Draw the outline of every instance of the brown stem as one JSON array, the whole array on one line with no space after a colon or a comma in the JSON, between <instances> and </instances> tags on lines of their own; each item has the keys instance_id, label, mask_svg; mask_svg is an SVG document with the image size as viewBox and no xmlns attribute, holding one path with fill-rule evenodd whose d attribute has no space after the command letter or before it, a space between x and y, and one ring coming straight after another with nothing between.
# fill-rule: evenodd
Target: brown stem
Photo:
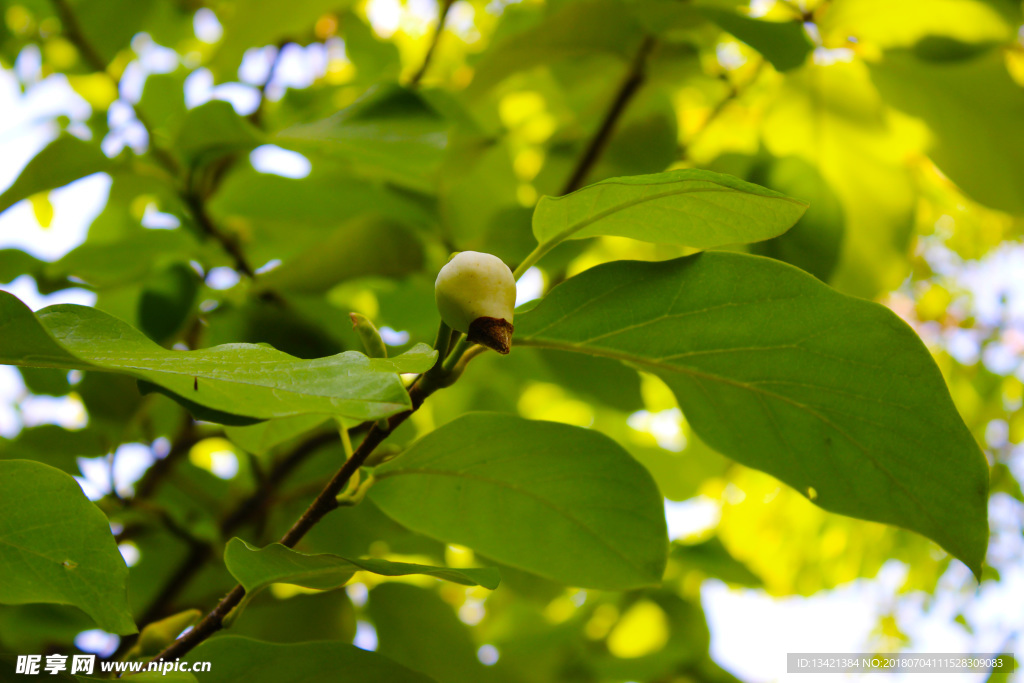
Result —
<instances>
[{"instance_id":1,"label":"brown stem","mask_svg":"<svg viewBox=\"0 0 1024 683\"><path fill-rule=\"evenodd\" d=\"M343 491L352 475L360 468L376 447L410 416L438 386L422 380L409 389L412 409L389 418L387 431L374 424L370 429L363 441L297 521L280 539L280 543L291 548L318 522L327 514L338 507L336 497ZM152 661L175 659L183 656L224 626L223 620L245 595L245 589L238 585L225 596L212 611L190 631L159 653Z\"/></svg>"},{"instance_id":2,"label":"brown stem","mask_svg":"<svg viewBox=\"0 0 1024 683\"><path fill-rule=\"evenodd\" d=\"M430 66L434 53L442 35L447 15L454 0L443 0L440 6L437 24L426 54L420 67L411 79L409 85L413 88L417 87Z\"/></svg>"},{"instance_id":3,"label":"brown stem","mask_svg":"<svg viewBox=\"0 0 1024 683\"><path fill-rule=\"evenodd\" d=\"M87 63L99 72L107 73L107 62L93 46L86 37L74 13L66 0L52 0L61 22L65 34L78 50Z\"/></svg>"},{"instance_id":4,"label":"brown stem","mask_svg":"<svg viewBox=\"0 0 1024 683\"><path fill-rule=\"evenodd\" d=\"M655 43L654 39L648 35L643 41L632 63L631 67L603 121L580 158L573 172L562 191L563 195L575 191L584 185L588 175L602 154L610 139L619 120L630 102L644 82L646 61Z\"/></svg>"},{"instance_id":5,"label":"brown stem","mask_svg":"<svg viewBox=\"0 0 1024 683\"><path fill-rule=\"evenodd\" d=\"M190 194L183 197L196 224L205 235L220 244L224 251L228 253L234 262L235 269L251 279L255 279L255 273L245 257L237 240L222 232L218 229L208 214L202 201L197 196Z\"/></svg>"}]
</instances>

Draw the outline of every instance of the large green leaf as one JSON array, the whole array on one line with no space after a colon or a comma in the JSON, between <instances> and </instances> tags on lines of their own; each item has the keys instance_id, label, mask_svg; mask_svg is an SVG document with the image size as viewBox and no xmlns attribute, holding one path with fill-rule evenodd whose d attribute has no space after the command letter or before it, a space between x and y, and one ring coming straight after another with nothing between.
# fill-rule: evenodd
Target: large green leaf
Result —
<instances>
[{"instance_id":1,"label":"large green leaf","mask_svg":"<svg viewBox=\"0 0 1024 683\"><path fill-rule=\"evenodd\" d=\"M694 169L684 169L657 174L613 178L599 182L562 197L543 197L534 211L533 232L540 244L553 246L567 239L580 239L604 235L620 236L651 242L706 248L765 240L783 233L802 216L807 207L804 202L724 174Z\"/></svg>"},{"instance_id":2,"label":"large green leaf","mask_svg":"<svg viewBox=\"0 0 1024 683\"><path fill-rule=\"evenodd\" d=\"M918 336L892 312L877 304L841 295L796 268L763 257L711 252L660 263L617 262L591 269L556 288L535 309L516 318L516 343L576 351L621 360L658 375L671 387L694 430L713 448L743 463L774 475L830 511L911 528L933 539L979 574L987 543L987 469L984 457L953 405L940 372Z\"/></svg>"},{"instance_id":3,"label":"large green leaf","mask_svg":"<svg viewBox=\"0 0 1024 683\"><path fill-rule=\"evenodd\" d=\"M203 683L233 683L244 680L248 683L306 683L323 679L328 675L359 683L431 683L432 679L404 667L381 655L361 649L349 644L333 641L310 642L284 645L235 636L223 636L203 642L185 658L191 662L212 662L211 670L203 674Z\"/></svg>"},{"instance_id":4,"label":"large green leaf","mask_svg":"<svg viewBox=\"0 0 1024 683\"><path fill-rule=\"evenodd\" d=\"M473 412L429 434L396 459L377 468L369 495L381 509L404 526L442 541L463 544L495 560L575 586L621 590L659 583L666 563L667 535L661 497L649 473L616 443L598 432L557 423L525 420L515 416Z\"/></svg>"},{"instance_id":5,"label":"large green leaf","mask_svg":"<svg viewBox=\"0 0 1024 683\"><path fill-rule=\"evenodd\" d=\"M114 163L104 155L97 145L91 144L68 134L64 134L57 138L30 160L13 184L0 195L0 214L12 205L37 193L63 186L91 174L110 170Z\"/></svg>"},{"instance_id":6,"label":"large green leaf","mask_svg":"<svg viewBox=\"0 0 1024 683\"><path fill-rule=\"evenodd\" d=\"M76 481L69 475L47 465L27 460L0 460L0 563L3 579L0 583L0 604L20 604L42 602L74 605L88 614L100 628L120 635L137 632L126 597L128 570L115 544L107 518L83 493Z\"/></svg>"},{"instance_id":7,"label":"large green leaf","mask_svg":"<svg viewBox=\"0 0 1024 683\"><path fill-rule=\"evenodd\" d=\"M925 62L908 52L887 52L883 61L871 65L871 75L881 93L891 105L925 121L935 138L930 154L940 169L972 197L989 206L1012 213L1024 214L1024 136L1020 132L1024 119L1024 91L1008 73L1002 52L991 50L973 59L963 61Z\"/></svg>"},{"instance_id":8,"label":"large green leaf","mask_svg":"<svg viewBox=\"0 0 1024 683\"><path fill-rule=\"evenodd\" d=\"M357 420L379 419L410 408L410 401L397 373L423 372L433 365L435 352L422 344L393 359L370 359L360 353L352 351L320 359L302 360L263 345L231 344L192 351L169 350L159 346L125 323L92 308L73 305L52 306L34 314L12 294L0 291L0 363L40 367L94 369L127 374L161 388L165 393L222 413L257 419L266 419L311 413L339 415Z\"/></svg>"},{"instance_id":9,"label":"large green leaf","mask_svg":"<svg viewBox=\"0 0 1024 683\"><path fill-rule=\"evenodd\" d=\"M261 549L237 537L230 540L225 549L224 560L229 571L250 594L274 583L285 583L323 590L343 586L358 570L386 576L425 575L463 585L475 586L479 585L494 590L501 579L498 570L492 568L470 569L455 569L375 559L350 559L331 554L309 554L298 552L276 542Z\"/></svg>"},{"instance_id":10,"label":"large green leaf","mask_svg":"<svg viewBox=\"0 0 1024 683\"><path fill-rule=\"evenodd\" d=\"M813 44L803 28L802 22L798 21L775 22L748 17L733 11L712 7L701 7L698 11L726 31L756 50L780 72L796 68L802 65L813 50Z\"/></svg>"}]
</instances>

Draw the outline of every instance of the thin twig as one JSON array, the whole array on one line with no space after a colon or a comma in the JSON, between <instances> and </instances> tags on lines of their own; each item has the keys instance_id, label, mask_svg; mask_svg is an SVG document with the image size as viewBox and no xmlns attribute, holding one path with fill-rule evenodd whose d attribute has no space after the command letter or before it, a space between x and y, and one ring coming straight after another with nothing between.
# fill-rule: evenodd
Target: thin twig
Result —
<instances>
[{"instance_id":1,"label":"thin twig","mask_svg":"<svg viewBox=\"0 0 1024 683\"><path fill-rule=\"evenodd\" d=\"M268 88L276 75L279 68L285 47L291 40L280 40L275 47L276 51L268 70L266 80L258 87L259 95L259 100L256 109L247 117L254 125L262 127Z\"/></svg>"},{"instance_id":2,"label":"thin twig","mask_svg":"<svg viewBox=\"0 0 1024 683\"><path fill-rule=\"evenodd\" d=\"M216 241L233 259L236 269L251 279L255 277L255 273L245 258L236 240L220 231L207 214L200 198L190 192L179 189L179 194L191 213L201 231L210 238ZM113 84L115 89L119 89L119 82L107 68L107 63L85 35L72 9L67 0L52 0L63 25L65 34L80 52L87 63L99 72L107 76ZM129 103L136 118L146 131L149 139L149 149L154 158L173 176L180 178L182 170L178 161L174 156L157 144L152 125L138 106Z\"/></svg>"},{"instance_id":3,"label":"thin twig","mask_svg":"<svg viewBox=\"0 0 1024 683\"><path fill-rule=\"evenodd\" d=\"M686 159L690 151L718 118L724 113L728 106L740 97L759 77L764 67L764 61L760 60L756 65L750 77L740 86L724 76L723 77L729 85L729 89L725 97L718 101L715 106L702 123L699 129L693 132L688 140L680 148L680 159Z\"/></svg>"},{"instance_id":4,"label":"thin twig","mask_svg":"<svg viewBox=\"0 0 1024 683\"><path fill-rule=\"evenodd\" d=\"M142 499L151 496L157 486L172 469L174 464L188 453L191 448L201 440L208 437L199 433L192 418L186 415L184 425L179 433L175 438L167 454L150 466L136 484L134 498Z\"/></svg>"},{"instance_id":5,"label":"thin twig","mask_svg":"<svg viewBox=\"0 0 1024 683\"><path fill-rule=\"evenodd\" d=\"M584 153L580 158L573 172L562 191L563 195L575 191L584 185L587 177L605 149L619 120L644 81L646 60L655 44L654 38L648 36L644 40L635 56L629 71L596 133L590 141Z\"/></svg>"},{"instance_id":6,"label":"thin twig","mask_svg":"<svg viewBox=\"0 0 1024 683\"><path fill-rule=\"evenodd\" d=\"M446 19L454 0L443 0L440 6L438 19L433 36L429 45L423 61L420 67L410 80L409 85L413 88L417 87L427 71L431 63L433 56L444 30Z\"/></svg>"}]
</instances>

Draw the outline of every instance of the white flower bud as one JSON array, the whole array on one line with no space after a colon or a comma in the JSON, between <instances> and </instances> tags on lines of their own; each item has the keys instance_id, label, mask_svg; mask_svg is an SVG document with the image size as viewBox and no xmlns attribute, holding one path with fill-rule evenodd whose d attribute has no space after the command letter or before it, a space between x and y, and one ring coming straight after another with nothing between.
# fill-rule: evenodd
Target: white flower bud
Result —
<instances>
[{"instance_id":1,"label":"white flower bud","mask_svg":"<svg viewBox=\"0 0 1024 683\"><path fill-rule=\"evenodd\" d=\"M457 254L441 269L435 283L435 298L442 320L453 329L467 334L469 341L481 344L504 354L509 353L511 344L513 314L516 296L516 284L512 272L499 258L485 253L466 251Z\"/></svg>"}]
</instances>

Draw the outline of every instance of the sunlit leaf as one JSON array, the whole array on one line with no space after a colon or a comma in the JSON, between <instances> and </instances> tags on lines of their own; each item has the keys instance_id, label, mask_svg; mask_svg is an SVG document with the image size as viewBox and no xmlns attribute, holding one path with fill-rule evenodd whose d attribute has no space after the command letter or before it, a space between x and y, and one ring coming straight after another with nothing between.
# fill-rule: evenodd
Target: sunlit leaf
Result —
<instances>
[{"instance_id":1,"label":"sunlit leaf","mask_svg":"<svg viewBox=\"0 0 1024 683\"><path fill-rule=\"evenodd\" d=\"M991 207L1013 213L1024 214L1024 136L1019 132L1024 116L1024 89L1008 75L1002 54L995 49L972 59L937 63L924 62L905 52L888 52L883 61L871 66L872 77L884 97L895 107L924 120L935 137L931 155L939 168L973 198Z\"/></svg>"},{"instance_id":2,"label":"sunlit leaf","mask_svg":"<svg viewBox=\"0 0 1024 683\"><path fill-rule=\"evenodd\" d=\"M829 283L845 293L871 298L881 291L898 286L909 273L907 254L917 203L916 187L906 160L920 154L923 142L920 131L886 115L886 106L870 79L867 67L861 62L838 62L827 66L812 64L787 73L781 88L776 92L761 128L766 147L776 158L799 157L816 169L838 198L846 223L838 262Z\"/></svg>"},{"instance_id":3,"label":"sunlit leaf","mask_svg":"<svg viewBox=\"0 0 1024 683\"><path fill-rule=\"evenodd\" d=\"M703 170L685 169L652 175L615 178L599 182L562 197L543 197L536 207L533 222L534 233L540 245L553 245L567 239L580 239L602 235L621 236L651 242L706 248L764 240L782 234L797 221L808 207L804 202L730 176Z\"/></svg>"}]
</instances>

